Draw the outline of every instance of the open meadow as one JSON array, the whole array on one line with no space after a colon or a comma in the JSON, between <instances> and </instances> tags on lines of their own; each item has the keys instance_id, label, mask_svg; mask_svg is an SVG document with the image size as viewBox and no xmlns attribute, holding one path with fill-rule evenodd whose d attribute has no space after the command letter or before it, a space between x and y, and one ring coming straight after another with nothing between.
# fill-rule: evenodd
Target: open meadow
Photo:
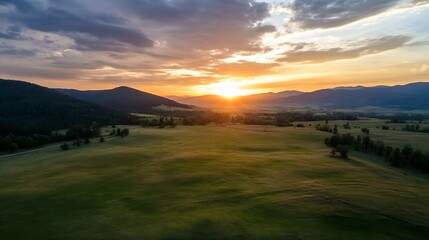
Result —
<instances>
[{"instance_id":1,"label":"open meadow","mask_svg":"<svg viewBox=\"0 0 429 240\"><path fill-rule=\"evenodd\" d=\"M393 168L375 155L351 152L350 159L330 158L329 149L322 141L331 134L310 128L281 128L270 126L211 126L164 128L131 128L129 138L109 138L103 143L96 142L66 151L51 149L0 160L0 239L271 239L345 239L349 240L426 239L429 235L429 177L416 171ZM401 138L409 142L412 138L423 151L429 140L429 134L377 130L370 126L375 138L403 146ZM358 129L344 130L339 127L340 133L352 132L358 134Z\"/></svg>"}]
</instances>

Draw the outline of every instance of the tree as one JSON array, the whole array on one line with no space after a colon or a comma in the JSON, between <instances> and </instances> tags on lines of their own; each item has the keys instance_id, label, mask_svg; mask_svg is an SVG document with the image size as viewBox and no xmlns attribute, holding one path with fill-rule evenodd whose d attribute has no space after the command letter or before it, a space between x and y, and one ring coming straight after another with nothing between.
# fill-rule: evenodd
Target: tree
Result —
<instances>
[{"instance_id":1,"label":"tree","mask_svg":"<svg viewBox=\"0 0 429 240\"><path fill-rule=\"evenodd\" d=\"M99 140L100 144L101 143L105 142L104 136L103 138L102 136Z\"/></svg>"},{"instance_id":2,"label":"tree","mask_svg":"<svg viewBox=\"0 0 429 240\"><path fill-rule=\"evenodd\" d=\"M355 142L355 148L356 150L360 150L360 149L362 145L362 137L359 135L358 135Z\"/></svg>"},{"instance_id":3,"label":"tree","mask_svg":"<svg viewBox=\"0 0 429 240\"><path fill-rule=\"evenodd\" d=\"M89 138L85 138L84 140L84 144L89 144L90 143L90 139Z\"/></svg>"},{"instance_id":4,"label":"tree","mask_svg":"<svg viewBox=\"0 0 429 240\"><path fill-rule=\"evenodd\" d=\"M429 153L426 153L422 158L422 172L425 173L429 173Z\"/></svg>"},{"instance_id":5,"label":"tree","mask_svg":"<svg viewBox=\"0 0 429 240\"><path fill-rule=\"evenodd\" d=\"M129 130L130 129L127 128L123 129L121 133L121 137L125 137L129 135Z\"/></svg>"},{"instance_id":6,"label":"tree","mask_svg":"<svg viewBox=\"0 0 429 240\"><path fill-rule=\"evenodd\" d=\"M159 128L164 128L165 127L165 123L164 118L162 115L159 119Z\"/></svg>"},{"instance_id":7,"label":"tree","mask_svg":"<svg viewBox=\"0 0 429 240\"><path fill-rule=\"evenodd\" d=\"M376 141L374 145L374 149L376 154L380 156L383 156L385 151L385 147L384 142L380 141Z\"/></svg>"},{"instance_id":8,"label":"tree","mask_svg":"<svg viewBox=\"0 0 429 240\"><path fill-rule=\"evenodd\" d=\"M90 126L92 132L92 136L99 136L100 134L100 128L97 122L95 120L93 123L92 121L91 128Z\"/></svg>"},{"instance_id":9,"label":"tree","mask_svg":"<svg viewBox=\"0 0 429 240\"><path fill-rule=\"evenodd\" d=\"M387 146L385 149L385 154L384 152L385 160L385 161L389 161L389 158L390 160L392 153L393 155L393 148L391 146Z\"/></svg>"},{"instance_id":10,"label":"tree","mask_svg":"<svg viewBox=\"0 0 429 240\"><path fill-rule=\"evenodd\" d=\"M401 152L399 148L395 148L395 150L394 150L392 155L391 156L390 161L392 166L395 167L400 167L401 165L402 157Z\"/></svg>"},{"instance_id":11,"label":"tree","mask_svg":"<svg viewBox=\"0 0 429 240\"><path fill-rule=\"evenodd\" d=\"M410 158L411 162L410 160L411 167L412 166L416 168L422 168L423 162L423 154L420 150L416 150L411 153Z\"/></svg>"},{"instance_id":12,"label":"tree","mask_svg":"<svg viewBox=\"0 0 429 240\"><path fill-rule=\"evenodd\" d=\"M404 159L406 164L411 165L410 163L411 161L410 157L413 151L413 148L409 145L407 145L403 147L402 151L401 151L404 157Z\"/></svg>"},{"instance_id":13,"label":"tree","mask_svg":"<svg viewBox=\"0 0 429 240\"><path fill-rule=\"evenodd\" d=\"M15 142L14 142L10 144L10 152L15 152L19 149L19 145Z\"/></svg>"},{"instance_id":14,"label":"tree","mask_svg":"<svg viewBox=\"0 0 429 240\"><path fill-rule=\"evenodd\" d=\"M69 149L70 147L68 143L64 143L60 145L60 149L64 151L70 150Z\"/></svg>"},{"instance_id":15,"label":"tree","mask_svg":"<svg viewBox=\"0 0 429 240\"><path fill-rule=\"evenodd\" d=\"M175 128L176 126L176 124L173 117L170 117L170 119L168 123L168 124L171 128Z\"/></svg>"},{"instance_id":16,"label":"tree","mask_svg":"<svg viewBox=\"0 0 429 240\"><path fill-rule=\"evenodd\" d=\"M363 146L366 151L369 147L371 140L369 136L365 136L362 141L363 142Z\"/></svg>"},{"instance_id":17,"label":"tree","mask_svg":"<svg viewBox=\"0 0 429 240\"><path fill-rule=\"evenodd\" d=\"M325 137L324 143L329 146L330 146L330 139L328 136L326 139Z\"/></svg>"},{"instance_id":18,"label":"tree","mask_svg":"<svg viewBox=\"0 0 429 240\"><path fill-rule=\"evenodd\" d=\"M336 148L339 144L340 146L341 140L341 138L337 135L333 135L335 136L331 136L329 144L331 147Z\"/></svg>"},{"instance_id":19,"label":"tree","mask_svg":"<svg viewBox=\"0 0 429 240\"><path fill-rule=\"evenodd\" d=\"M370 132L371 131L367 128L363 128L361 129L362 133L364 133L369 134Z\"/></svg>"},{"instance_id":20,"label":"tree","mask_svg":"<svg viewBox=\"0 0 429 240\"><path fill-rule=\"evenodd\" d=\"M348 149L347 147L342 145L338 145L336 149L336 152L339 152L341 157L347 159L348 157Z\"/></svg>"},{"instance_id":21,"label":"tree","mask_svg":"<svg viewBox=\"0 0 429 240\"><path fill-rule=\"evenodd\" d=\"M338 132L338 130L337 125L335 125L332 131L333 134L337 134Z\"/></svg>"}]
</instances>

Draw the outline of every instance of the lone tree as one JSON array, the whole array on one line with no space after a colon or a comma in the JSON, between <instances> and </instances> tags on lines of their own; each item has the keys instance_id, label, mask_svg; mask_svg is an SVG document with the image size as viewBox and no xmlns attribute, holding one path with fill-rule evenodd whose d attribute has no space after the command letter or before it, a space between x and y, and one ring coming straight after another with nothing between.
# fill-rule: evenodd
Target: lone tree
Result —
<instances>
[{"instance_id":1,"label":"lone tree","mask_svg":"<svg viewBox=\"0 0 429 240\"><path fill-rule=\"evenodd\" d=\"M60 149L64 151L66 151L70 149L70 147L68 143L62 143L64 144L60 145Z\"/></svg>"},{"instance_id":2,"label":"lone tree","mask_svg":"<svg viewBox=\"0 0 429 240\"><path fill-rule=\"evenodd\" d=\"M127 128L123 129L121 133L121 137L125 137L129 135L129 130L130 129Z\"/></svg>"}]
</instances>

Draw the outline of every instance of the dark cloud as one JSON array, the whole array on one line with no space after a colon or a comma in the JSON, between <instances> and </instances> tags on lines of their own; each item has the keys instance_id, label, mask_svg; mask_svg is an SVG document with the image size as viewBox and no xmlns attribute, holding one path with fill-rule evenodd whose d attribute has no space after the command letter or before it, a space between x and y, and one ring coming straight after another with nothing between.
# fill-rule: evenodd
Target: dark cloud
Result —
<instances>
[{"instance_id":1,"label":"dark cloud","mask_svg":"<svg viewBox=\"0 0 429 240\"><path fill-rule=\"evenodd\" d=\"M25 11L29 11L34 9L33 3L32 5L28 0L0 0L0 5L7 5L15 7L18 10Z\"/></svg>"},{"instance_id":2,"label":"dark cloud","mask_svg":"<svg viewBox=\"0 0 429 240\"><path fill-rule=\"evenodd\" d=\"M269 6L267 3L257 2L250 0L174 0L176 1L164 0L155 1L149 0L142 0L140 1L120 1L121 8L144 21L148 21L161 29L167 29L164 33L160 35L160 39L164 40L171 46L182 48L203 50L222 49L229 49L233 51L255 51L260 50L258 41L261 36L266 33L276 31L275 27L271 25L263 25L258 23L269 16Z\"/></svg>"},{"instance_id":3,"label":"dark cloud","mask_svg":"<svg viewBox=\"0 0 429 240\"><path fill-rule=\"evenodd\" d=\"M341 26L350 23L381 13L394 6L401 0L296 0L291 3L290 7L293 13L292 22L296 23L301 27L306 29L325 28L329 28Z\"/></svg>"},{"instance_id":4,"label":"dark cloud","mask_svg":"<svg viewBox=\"0 0 429 240\"><path fill-rule=\"evenodd\" d=\"M74 9L66 10L54 5L62 2L53 3L45 8L39 8L26 1L18 0L20 1L2 1L0 4L7 4L15 6L16 11L6 16L7 20L26 27L33 30L50 33L55 33L69 37L74 40L78 40L81 48L90 50L94 47L93 40L105 41L109 41L109 48L102 49L103 44L93 50L107 50L110 51L116 48L110 46L127 45L142 48L153 47L153 41L147 37L144 33L137 29L125 25L122 19L113 15L109 18L104 14L90 13L83 9ZM82 40L87 37L87 40ZM88 45L83 45L88 42Z\"/></svg>"},{"instance_id":5,"label":"dark cloud","mask_svg":"<svg viewBox=\"0 0 429 240\"><path fill-rule=\"evenodd\" d=\"M0 38L4 39L13 40L29 40L32 38L27 37L22 34L22 30L21 27L14 25L10 26L8 26L6 30L4 32L0 32Z\"/></svg>"},{"instance_id":6,"label":"dark cloud","mask_svg":"<svg viewBox=\"0 0 429 240\"><path fill-rule=\"evenodd\" d=\"M37 50L33 50L20 48L15 47L15 46L4 43L1 43L0 46L0 56L3 55L5 55L15 57L31 57L37 54Z\"/></svg>"},{"instance_id":7,"label":"dark cloud","mask_svg":"<svg viewBox=\"0 0 429 240\"><path fill-rule=\"evenodd\" d=\"M355 48L348 49L338 48L334 48L323 50L306 50L304 47L304 50L293 50L285 54L285 57L278 59L278 61L283 62L311 63L320 63L338 60L358 58L362 56L374 54L398 48L406 45L406 43L410 41L412 37L400 35L398 36L386 36L381 38L375 39L370 39L359 42Z\"/></svg>"}]
</instances>

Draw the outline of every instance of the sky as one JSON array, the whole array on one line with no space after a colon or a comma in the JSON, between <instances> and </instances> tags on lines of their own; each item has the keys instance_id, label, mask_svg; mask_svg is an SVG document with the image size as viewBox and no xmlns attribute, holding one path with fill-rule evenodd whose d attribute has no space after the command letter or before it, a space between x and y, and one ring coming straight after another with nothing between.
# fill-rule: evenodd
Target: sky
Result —
<instances>
[{"instance_id":1,"label":"sky","mask_svg":"<svg viewBox=\"0 0 429 240\"><path fill-rule=\"evenodd\" d=\"M289 90L311 91L324 88L362 85L366 86L393 85L429 81L429 0L193 0L0 0L0 78L22 80L53 88L98 89L107 89L119 86L128 86L165 96L217 94L230 96Z\"/></svg>"}]
</instances>

